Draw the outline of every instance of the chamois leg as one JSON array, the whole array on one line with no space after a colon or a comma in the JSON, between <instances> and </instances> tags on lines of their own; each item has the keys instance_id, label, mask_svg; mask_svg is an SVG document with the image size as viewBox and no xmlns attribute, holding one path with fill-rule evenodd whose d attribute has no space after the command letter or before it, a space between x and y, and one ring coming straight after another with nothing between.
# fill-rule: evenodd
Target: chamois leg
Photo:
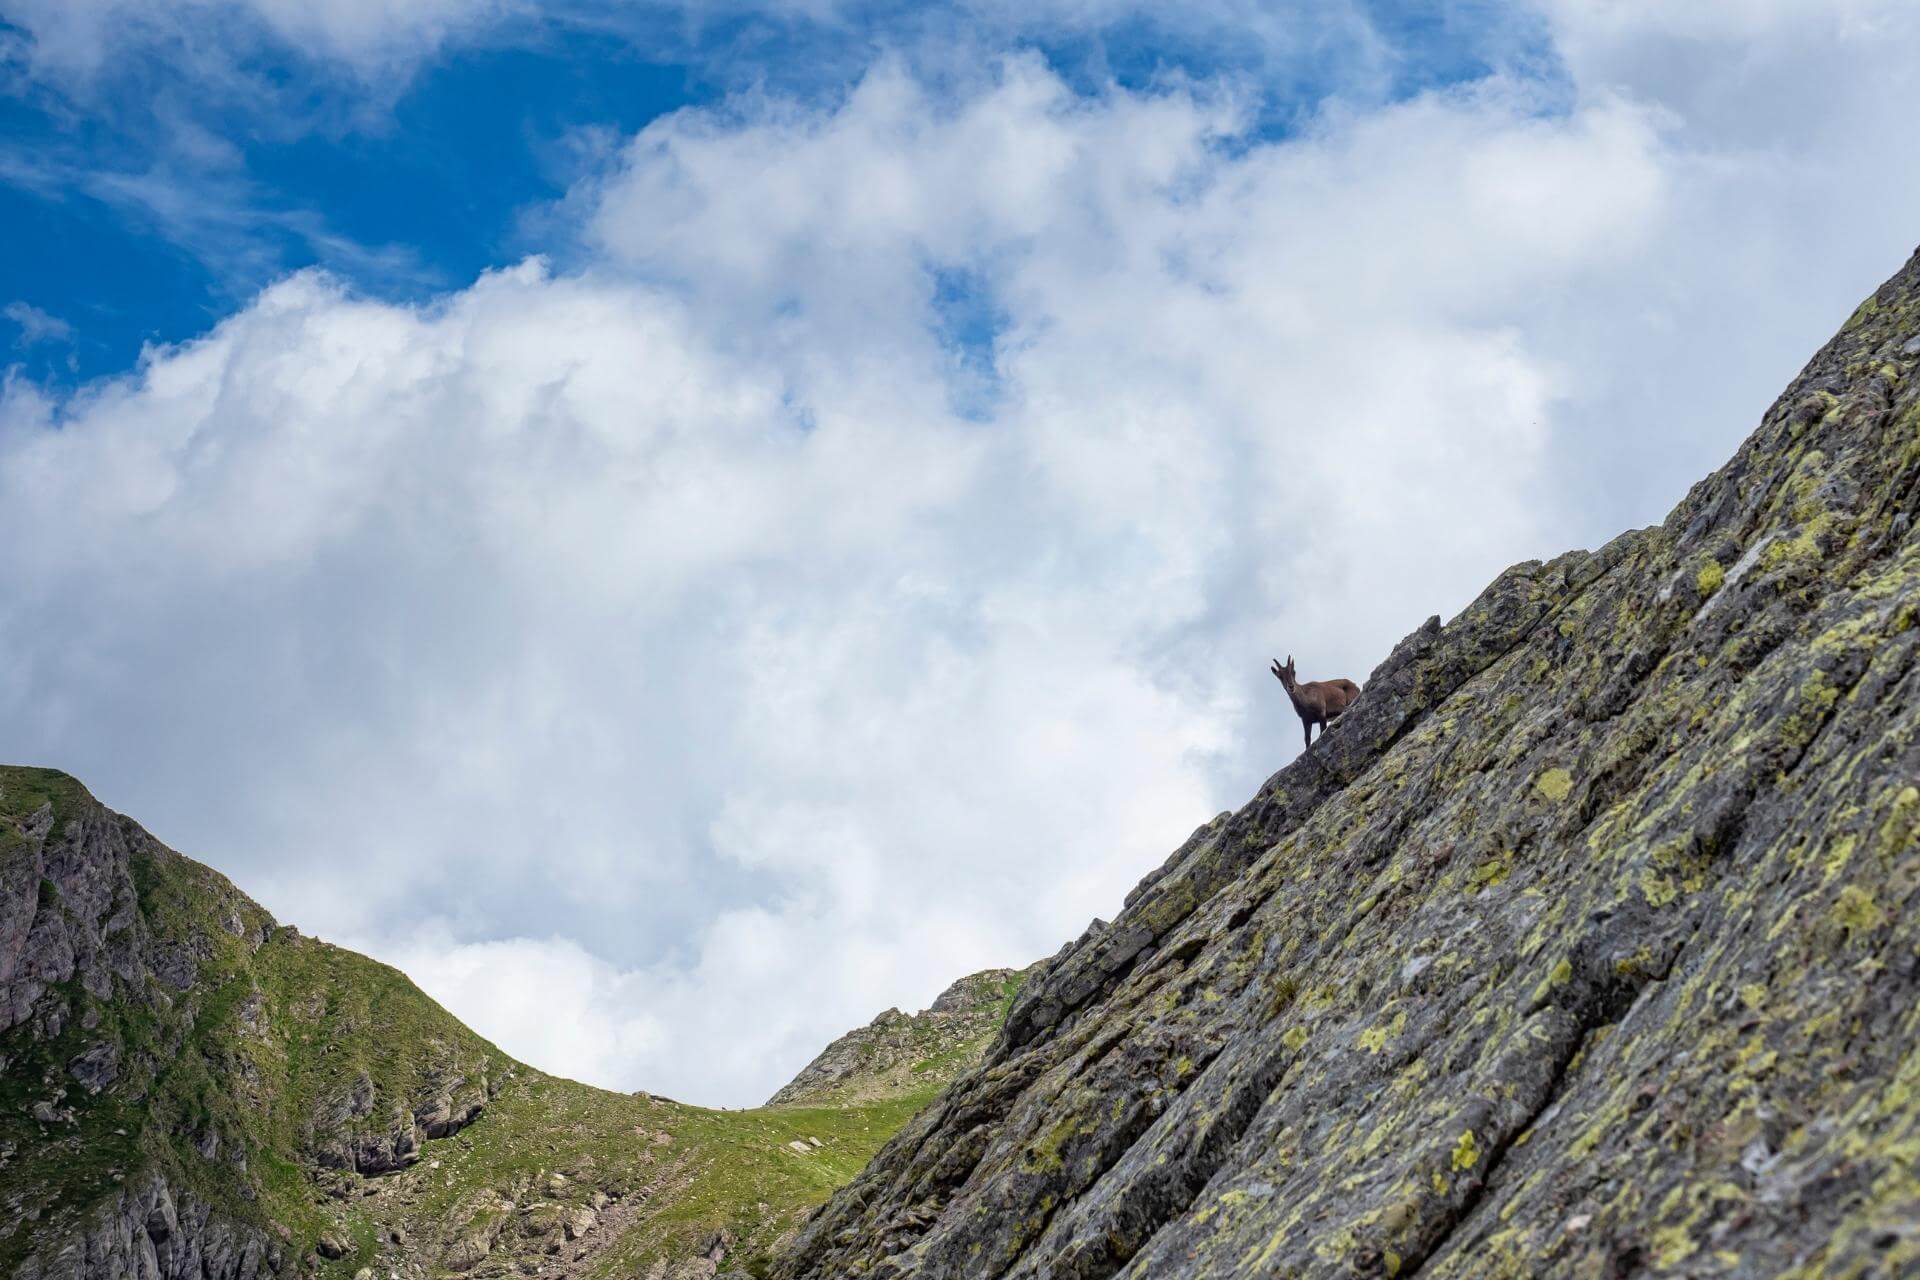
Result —
<instances>
[{"instance_id":1,"label":"chamois leg","mask_svg":"<svg viewBox=\"0 0 1920 1280\"><path fill-rule=\"evenodd\" d=\"M1313 720L1303 719L1303 732L1305 739L1305 746L1310 748L1312 741L1312 734Z\"/></svg>"}]
</instances>

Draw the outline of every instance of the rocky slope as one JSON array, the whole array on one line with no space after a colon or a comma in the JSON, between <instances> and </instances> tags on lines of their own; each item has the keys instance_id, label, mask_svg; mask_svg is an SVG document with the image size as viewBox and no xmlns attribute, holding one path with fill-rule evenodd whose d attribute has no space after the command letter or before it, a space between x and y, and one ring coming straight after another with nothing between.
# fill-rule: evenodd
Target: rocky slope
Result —
<instances>
[{"instance_id":1,"label":"rocky slope","mask_svg":"<svg viewBox=\"0 0 1920 1280\"><path fill-rule=\"evenodd\" d=\"M931 1079L945 1080L978 1060L1000 1026L1024 976L1022 971L1004 969L981 972L956 981L926 1010L910 1015L889 1008L870 1023L837 1039L769 1100L768 1106L846 1102L917 1092Z\"/></svg>"},{"instance_id":2,"label":"rocky slope","mask_svg":"<svg viewBox=\"0 0 1920 1280\"><path fill-rule=\"evenodd\" d=\"M1071 943L1024 984L995 1047L813 1217L775 1269L781 1277L1041 1278L1253 1276L1887 1276L1920 1274L1920 588L1920 254L1816 355L1729 464L1694 489L1664 523L1588 551L1509 569L1455 620L1422 625L1373 673L1358 704L1241 810L1212 820L1132 893L1118 918Z\"/></svg>"},{"instance_id":3,"label":"rocky slope","mask_svg":"<svg viewBox=\"0 0 1920 1280\"><path fill-rule=\"evenodd\" d=\"M460 1024L393 969L282 927L223 878L102 807L74 780L55 771L0 767L0 1272L24 1280L135 1276L157 1280L257 1280L310 1273L402 1280L439 1275L622 1276L700 1280L726 1269L755 1268L800 1215L842 1183L954 1074L981 1055L1005 1006L1003 974L962 980L958 1007L906 1021L939 1050L890 1075L878 1058L820 1088L782 1091L794 1105L731 1113L589 1088L518 1064Z\"/></svg>"}]
</instances>

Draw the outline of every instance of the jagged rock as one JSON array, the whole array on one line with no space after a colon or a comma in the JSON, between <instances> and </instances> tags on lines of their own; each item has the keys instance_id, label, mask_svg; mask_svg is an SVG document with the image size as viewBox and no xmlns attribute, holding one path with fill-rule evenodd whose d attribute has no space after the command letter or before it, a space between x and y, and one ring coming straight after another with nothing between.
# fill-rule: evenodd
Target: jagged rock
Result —
<instances>
[{"instance_id":1,"label":"jagged rock","mask_svg":"<svg viewBox=\"0 0 1920 1280\"><path fill-rule=\"evenodd\" d=\"M108 1086L117 1078L119 1054L117 1046L110 1042L102 1042L92 1046L68 1064L69 1074L84 1087L95 1093Z\"/></svg>"},{"instance_id":2,"label":"jagged rock","mask_svg":"<svg viewBox=\"0 0 1920 1280\"><path fill-rule=\"evenodd\" d=\"M1457 618L1419 627L1373 673L1359 702L1244 807L1207 824L1132 893L1115 921L1071 943L1027 980L994 1047L803 1227L775 1276L1006 1280L1276 1276L1902 1275L1920 1273L1920 958L1920 367L1920 254L1796 378L1738 454L1654 528L1503 574Z\"/></svg>"},{"instance_id":3,"label":"jagged rock","mask_svg":"<svg viewBox=\"0 0 1920 1280\"><path fill-rule=\"evenodd\" d=\"M321 1257L331 1260L335 1260L346 1257L353 1252L353 1242L342 1233L335 1231L328 1231L323 1233L316 1239L315 1248Z\"/></svg>"},{"instance_id":4,"label":"jagged rock","mask_svg":"<svg viewBox=\"0 0 1920 1280\"><path fill-rule=\"evenodd\" d=\"M140 1277L155 1280L266 1280L290 1270L282 1250L265 1232L216 1217L205 1203L188 1193L178 1192L162 1178L154 1177L123 1186L93 1211L86 1223L57 1250L43 1250L28 1257L14 1273L15 1280L96 1280L100 1277Z\"/></svg>"},{"instance_id":5,"label":"jagged rock","mask_svg":"<svg viewBox=\"0 0 1920 1280\"><path fill-rule=\"evenodd\" d=\"M477 1119L484 1107L484 1096L469 1096L458 1099L448 1093L440 1093L415 1110L415 1123L428 1139L449 1137Z\"/></svg>"},{"instance_id":6,"label":"jagged rock","mask_svg":"<svg viewBox=\"0 0 1920 1280\"><path fill-rule=\"evenodd\" d=\"M486 1258L491 1250L497 1234L481 1226L471 1229L455 1237L445 1250L442 1260L447 1269L457 1272L470 1270Z\"/></svg>"}]
</instances>

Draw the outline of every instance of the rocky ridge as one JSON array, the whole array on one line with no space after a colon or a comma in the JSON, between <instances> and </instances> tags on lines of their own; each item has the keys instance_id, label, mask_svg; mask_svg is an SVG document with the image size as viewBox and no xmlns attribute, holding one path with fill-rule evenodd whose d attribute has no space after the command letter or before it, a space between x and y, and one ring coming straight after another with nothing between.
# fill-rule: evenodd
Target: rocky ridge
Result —
<instances>
[{"instance_id":1,"label":"rocky ridge","mask_svg":"<svg viewBox=\"0 0 1920 1280\"><path fill-rule=\"evenodd\" d=\"M756 1267L799 1216L850 1177L949 1077L983 1053L1006 1003L1000 974L964 980L916 1025L940 1052L918 1070L851 1072L821 1091L797 1090L782 1107L732 1113L591 1088L520 1065L470 1031L393 969L282 926L217 873L170 850L57 771L0 766L0 1272L25 1280L257 1280L296 1275L389 1280L520 1275L705 1280L737 1267Z\"/></svg>"},{"instance_id":2,"label":"rocky ridge","mask_svg":"<svg viewBox=\"0 0 1920 1280\"><path fill-rule=\"evenodd\" d=\"M961 978L944 991L929 1008L913 1015L891 1008L876 1016L868 1026L854 1029L833 1042L767 1102L769 1106L832 1102L911 1093L925 1088L928 1080L946 1078L977 1060L998 1029L1023 977L1022 971L997 968Z\"/></svg>"},{"instance_id":3,"label":"rocky ridge","mask_svg":"<svg viewBox=\"0 0 1920 1280\"><path fill-rule=\"evenodd\" d=\"M995 1046L809 1221L774 1271L788 1280L1307 1276L1901 1276L1920 1268L1920 609L1920 253L1805 367L1730 463L1691 491L1664 523L1590 551L1513 567L1448 624L1432 618L1394 649L1343 719L1237 812L1218 815L1130 894L1118 918L1069 944L1024 984Z\"/></svg>"}]
</instances>

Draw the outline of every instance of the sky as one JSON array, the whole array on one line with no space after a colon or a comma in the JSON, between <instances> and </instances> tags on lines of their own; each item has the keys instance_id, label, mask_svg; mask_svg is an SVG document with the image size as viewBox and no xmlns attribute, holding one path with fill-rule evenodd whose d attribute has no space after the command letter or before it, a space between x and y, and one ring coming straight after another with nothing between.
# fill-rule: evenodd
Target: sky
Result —
<instances>
[{"instance_id":1,"label":"sky","mask_svg":"<svg viewBox=\"0 0 1920 1280\"><path fill-rule=\"evenodd\" d=\"M956 976L1047 956L1299 750L1299 727L1266 665L1291 653L1306 678L1365 677L1428 614L1455 614L1500 570L1654 522L1739 443L1798 367L1920 240L1920 166L1900 162L1920 106L1920 32L1901 0L1472 0L1447 6L1344 0L1151 5L1130 0L981 0L941 6L813 0L340 0L0 0L0 759L63 767L170 844L221 869L287 923L394 963L502 1048L550 1072L717 1106L760 1102L834 1036L888 1007L922 1008Z\"/></svg>"}]
</instances>

